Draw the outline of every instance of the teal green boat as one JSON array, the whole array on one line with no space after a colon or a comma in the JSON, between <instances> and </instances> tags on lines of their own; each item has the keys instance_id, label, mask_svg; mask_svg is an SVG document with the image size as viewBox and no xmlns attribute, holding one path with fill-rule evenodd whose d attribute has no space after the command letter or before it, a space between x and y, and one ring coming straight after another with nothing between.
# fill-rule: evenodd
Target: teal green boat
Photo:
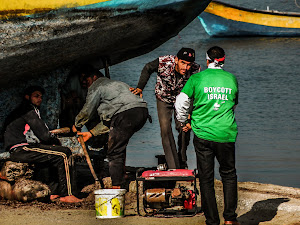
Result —
<instances>
[{"instance_id":1,"label":"teal green boat","mask_svg":"<svg viewBox=\"0 0 300 225\"><path fill-rule=\"evenodd\" d=\"M265 36L288 37L300 37L300 13L282 12L270 10L256 10L248 9L228 4L218 1L212 1L202 14L199 16L200 22L210 36L220 37L227 36Z\"/></svg>"}]
</instances>

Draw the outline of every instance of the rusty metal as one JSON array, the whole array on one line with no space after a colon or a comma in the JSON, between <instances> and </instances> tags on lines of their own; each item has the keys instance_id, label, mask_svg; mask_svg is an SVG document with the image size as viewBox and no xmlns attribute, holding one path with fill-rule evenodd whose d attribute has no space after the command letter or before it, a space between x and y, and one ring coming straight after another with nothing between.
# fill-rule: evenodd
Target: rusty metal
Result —
<instances>
[{"instance_id":1,"label":"rusty metal","mask_svg":"<svg viewBox=\"0 0 300 225\"><path fill-rule=\"evenodd\" d=\"M148 202L166 202L166 192L165 188L157 188L153 189L147 189L145 192L145 200Z\"/></svg>"},{"instance_id":2,"label":"rusty metal","mask_svg":"<svg viewBox=\"0 0 300 225\"><path fill-rule=\"evenodd\" d=\"M172 198L181 198L182 197L182 193L180 189L181 188L174 188L172 191Z\"/></svg>"}]
</instances>

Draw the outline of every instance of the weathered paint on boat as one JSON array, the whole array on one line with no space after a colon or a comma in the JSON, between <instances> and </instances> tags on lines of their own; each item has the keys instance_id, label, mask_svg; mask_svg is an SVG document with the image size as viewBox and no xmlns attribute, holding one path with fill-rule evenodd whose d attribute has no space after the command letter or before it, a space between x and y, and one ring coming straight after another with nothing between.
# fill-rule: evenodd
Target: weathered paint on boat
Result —
<instances>
[{"instance_id":1,"label":"weathered paint on boat","mask_svg":"<svg viewBox=\"0 0 300 225\"><path fill-rule=\"evenodd\" d=\"M300 13L292 13L273 11L253 10L235 6L217 1L212 1L202 14L198 16L207 33L212 36L300 36Z\"/></svg>"},{"instance_id":2,"label":"weathered paint on boat","mask_svg":"<svg viewBox=\"0 0 300 225\"><path fill-rule=\"evenodd\" d=\"M20 83L24 79L32 79L50 70L79 61L97 62L98 68L103 68L102 58L108 60L109 64L113 65L123 61L149 52L173 37L200 14L207 6L211 0L96 0L77 1L63 0L39 0L14 1L14 4L1 5L0 15L3 17L0 21L0 89L13 85L17 79ZM23 10L23 14L17 14ZM23 2L19 6L18 2Z\"/></svg>"},{"instance_id":3,"label":"weathered paint on boat","mask_svg":"<svg viewBox=\"0 0 300 225\"><path fill-rule=\"evenodd\" d=\"M0 7L1 15L0 13L0 18L7 18L19 16L23 16L30 15L43 12L48 12L52 10L56 10L60 8L72 8L80 6L84 6L101 2L110 1L108 0L49 0L51 1L43 0L11 0L9 1L5 1L1 2Z\"/></svg>"}]
</instances>

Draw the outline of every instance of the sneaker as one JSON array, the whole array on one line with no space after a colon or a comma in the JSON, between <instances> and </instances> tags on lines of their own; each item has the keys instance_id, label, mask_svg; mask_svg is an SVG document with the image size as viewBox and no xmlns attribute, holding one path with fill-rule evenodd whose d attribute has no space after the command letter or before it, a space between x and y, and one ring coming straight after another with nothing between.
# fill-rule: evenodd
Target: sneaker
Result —
<instances>
[{"instance_id":1,"label":"sneaker","mask_svg":"<svg viewBox=\"0 0 300 225\"><path fill-rule=\"evenodd\" d=\"M71 196L60 197L60 201L62 202L69 203L75 203L82 202L83 200L78 198L73 195L69 195Z\"/></svg>"}]
</instances>

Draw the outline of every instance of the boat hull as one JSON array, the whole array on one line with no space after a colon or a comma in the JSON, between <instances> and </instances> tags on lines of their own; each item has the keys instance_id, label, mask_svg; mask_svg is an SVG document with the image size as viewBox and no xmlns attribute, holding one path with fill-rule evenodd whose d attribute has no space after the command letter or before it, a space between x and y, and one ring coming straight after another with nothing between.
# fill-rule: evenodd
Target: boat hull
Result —
<instances>
[{"instance_id":1,"label":"boat hull","mask_svg":"<svg viewBox=\"0 0 300 225\"><path fill-rule=\"evenodd\" d=\"M170 0L130 1L130 5L113 5L112 2L123 2L119 0L113 0L94 5L53 11L32 15L2 20L0 26L1 34L0 73L0 87L6 87L18 80L34 78L58 67L79 61L98 62L99 69L104 67L102 59L107 59L110 66L123 61L149 52L173 37L203 11L211 0L194 1L189 0L174 1Z\"/></svg>"},{"instance_id":2,"label":"boat hull","mask_svg":"<svg viewBox=\"0 0 300 225\"><path fill-rule=\"evenodd\" d=\"M202 25L207 33L211 36L280 36L300 36L300 14L279 13L268 11L249 10L242 8L234 7L227 4L222 3L215 1L210 3L206 10L198 17Z\"/></svg>"}]
</instances>

